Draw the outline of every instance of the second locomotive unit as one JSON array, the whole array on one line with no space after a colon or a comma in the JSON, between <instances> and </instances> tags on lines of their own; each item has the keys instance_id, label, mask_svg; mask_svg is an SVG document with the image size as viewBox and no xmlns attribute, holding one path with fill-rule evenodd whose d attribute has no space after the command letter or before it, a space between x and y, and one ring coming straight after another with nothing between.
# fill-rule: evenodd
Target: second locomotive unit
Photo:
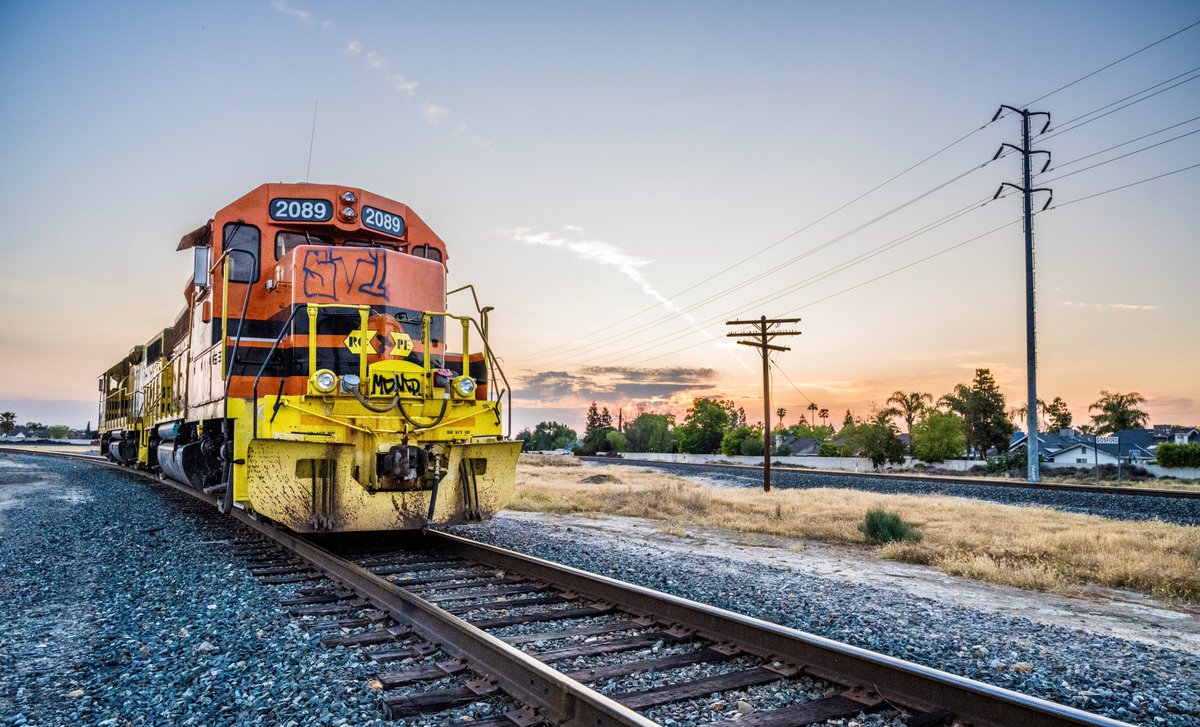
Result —
<instances>
[{"instance_id":1,"label":"second locomotive unit","mask_svg":"<svg viewBox=\"0 0 1200 727\"><path fill-rule=\"evenodd\" d=\"M310 184L264 184L218 211L210 221L184 236L177 249L194 251L194 274L184 288L185 305L173 324L133 350L100 377L101 453L123 464L159 470L166 476L217 496L222 510L238 507L298 532L396 530L485 519L506 505L512 495L519 442L504 436L509 424L496 383L504 380L487 340L487 309L475 305L475 316L447 312L447 250L443 241L407 206L354 187Z\"/></svg>"}]
</instances>

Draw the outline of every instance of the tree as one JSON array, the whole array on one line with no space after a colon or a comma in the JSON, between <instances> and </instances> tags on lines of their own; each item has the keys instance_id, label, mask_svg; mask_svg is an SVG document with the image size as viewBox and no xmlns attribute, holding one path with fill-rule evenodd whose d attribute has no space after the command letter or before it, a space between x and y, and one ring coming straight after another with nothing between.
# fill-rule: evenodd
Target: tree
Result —
<instances>
[{"instance_id":1,"label":"tree","mask_svg":"<svg viewBox=\"0 0 1200 727\"><path fill-rule=\"evenodd\" d=\"M1098 414L1090 415L1098 434L1114 434L1122 430L1140 428L1144 427L1149 419L1148 413L1136 407L1146 402L1145 398L1137 392L1123 393L1101 390L1100 399L1089 406L1089 411L1098 410Z\"/></svg>"},{"instance_id":2,"label":"tree","mask_svg":"<svg viewBox=\"0 0 1200 727\"><path fill-rule=\"evenodd\" d=\"M1175 444L1164 442L1156 447L1156 461L1158 465L1169 468L1189 467L1200 467L1200 443Z\"/></svg>"},{"instance_id":3,"label":"tree","mask_svg":"<svg viewBox=\"0 0 1200 727\"><path fill-rule=\"evenodd\" d=\"M966 449L966 436L962 417L952 412L945 413L934 410L927 412L911 429L912 448L914 457L926 462L934 463L963 456Z\"/></svg>"},{"instance_id":4,"label":"tree","mask_svg":"<svg viewBox=\"0 0 1200 727\"><path fill-rule=\"evenodd\" d=\"M781 407L776 410L776 414L779 419L779 427L783 426L782 422L788 411L784 408Z\"/></svg>"},{"instance_id":5,"label":"tree","mask_svg":"<svg viewBox=\"0 0 1200 727\"><path fill-rule=\"evenodd\" d=\"M783 430L783 433L793 436L799 439L812 439L822 443L832 438L834 433L831 427L821 426L812 426L803 421L799 423Z\"/></svg>"},{"instance_id":6,"label":"tree","mask_svg":"<svg viewBox=\"0 0 1200 727\"><path fill-rule=\"evenodd\" d=\"M65 425L52 425L47 428L50 437L54 439L65 439L69 437L70 433L70 427Z\"/></svg>"},{"instance_id":7,"label":"tree","mask_svg":"<svg viewBox=\"0 0 1200 727\"><path fill-rule=\"evenodd\" d=\"M855 424L854 418L850 410L848 408L842 423L843 428L851 426Z\"/></svg>"},{"instance_id":8,"label":"tree","mask_svg":"<svg viewBox=\"0 0 1200 727\"><path fill-rule=\"evenodd\" d=\"M807 408L810 413L810 425L815 426L815 415L819 408L815 403L811 402L810 403Z\"/></svg>"},{"instance_id":9,"label":"tree","mask_svg":"<svg viewBox=\"0 0 1200 727\"><path fill-rule=\"evenodd\" d=\"M714 453L718 451L725 432L735 418L731 416L732 402L701 397L693 400L692 406L687 413L683 424L676 429L680 452L691 453Z\"/></svg>"},{"instance_id":10,"label":"tree","mask_svg":"<svg viewBox=\"0 0 1200 727\"><path fill-rule=\"evenodd\" d=\"M620 432L614 429L607 432L606 437L611 451L620 452L627 451L628 447L628 443L626 437Z\"/></svg>"},{"instance_id":11,"label":"tree","mask_svg":"<svg viewBox=\"0 0 1200 727\"><path fill-rule=\"evenodd\" d=\"M537 424L532 432L527 445L527 449L537 451L564 449L570 446L577 438L576 432L564 424L554 421L544 421Z\"/></svg>"},{"instance_id":12,"label":"tree","mask_svg":"<svg viewBox=\"0 0 1200 727\"><path fill-rule=\"evenodd\" d=\"M0 433L6 436L10 434L16 426L16 413L9 411L0 413Z\"/></svg>"},{"instance_id":13,"label":"tree","mask_svg":"<svg viewBox=\"0 0 1200 727\"><path fill-rule=\"evenodd\" d=\"M887 403L895 405L894 411L905 420L911 440L914 420L932 403L932 395L924 392L915 391L907 394L897 389L887 401Z\"/></svg>"},{"instance_id":14,"label":"tree","mask_svg":"<svg viewBox=\"0 0 1200 727\"><path fill-rule=\"evenodd\" d=\"M829 415L829 410L825 408L821 408L818 413L818 417L822 419L822 426L827 426L827 422Z\"/></svg>"},{"instance_id":15,"label":"tree","mask_svg":"<svg viewBox=\"0 0 1200 727\"><path fill-rule=\"evenodd\" d=\"M1072 415L1065 401L1060 397L1055 397L1051 403L1046 406L1045 413L1049 418L1052 431L1059 431L1070 428L1073 420Z\"/></svg>"},{"instance_id":16,"label":"tree","mask_svg":"<svg viewBox=\"0 0 1200 727\"><path fill-rule=\"evenodd\" d=\"M633 421L627 424L624 433L628 441L629 451L640 452L671 452L676 451L678 445L676 435L674 430L675 424L674 416L670 414L660 414L641 412Z\"/></svg>"},{"instance_id":17,"label":"tree","mask_svg":"<svg viewBox=\"0 0 1200 727\"><path fill-rule=\"evenodd\" d=\"M602 412L598 410L596 402L592 402L588 410L586 418L586 429L583 441L583 454L592 455L598 452L611 450L611 445L607 437L608 431L615 431L612 426L612 418L606 406Z\"/></svg>"},{"instance_id":18,"label":"tree","mask_svg":"<svg viewBox=\"0 0 1200 727\"><path fill-rule=\"evenodd\" d=\"M852 453L869 458L876 469L886 462L899 463L904 462L905 452L903 443L897 436L897 428L885 417L877 417L877 421L848 425L839 432L837 444ZM822 446L822 456L831 456L824 454L826 447Z\"/></svg>"},{"instance_id":19,"label":"tree","mask_svg":"<svg viewBox=\"0 0 1200 727\"><path fill-rule=\"evenodd\" d=\"M729 456L737 455L760 456L763 452L763 432L761 427L757 427L745 425L739 425L725 433L720 444L720 453Z\"/></svg>"},{"instance_id":20,"label":"tree","mask_svg":"<svg viewBox=\"0 0 1200 727\"><path fill-rule=\"evenodd\" d=\"M1028 416L1028 403L1024 403L1008 412L1011 420L1025 422ZM1036 403L1038 414L1039 430L1045 431L1047 428L1046 424L1047 404L1039 398Z\"/></svg>"},{"instance_id":21,"label":"tree","mask_svg":"<svg viewBox=\"0 0 1200 727\"><path fill-rule=\"evenodd\" d=\"M1004 397L988 368L977 369L971 387L959 383L952 392L940 398L938 404L950 411L957 413L963 417L968 450L975 449L982 453L993 447L998 451L1005 451L1015 428L1007 416Z\"/></svg>"}]
</instances>

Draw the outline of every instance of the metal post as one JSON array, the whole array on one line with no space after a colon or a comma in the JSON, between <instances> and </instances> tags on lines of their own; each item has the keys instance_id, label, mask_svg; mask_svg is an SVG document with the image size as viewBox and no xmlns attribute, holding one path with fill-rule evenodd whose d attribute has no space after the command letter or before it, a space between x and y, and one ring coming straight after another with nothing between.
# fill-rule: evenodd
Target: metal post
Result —
<instances>
[{"instance_id":1,"label":"metal post","mask_svg":"<svg viewBox=\"0 0 1200 727\"><path fill-rule=\"evenodd\" d=\"M1006 185L1023 192L1025 250L1027 379L1027 478L1030 483L1040 481L1039 463L1038 416L1036 389L1036 339L1035 316L1032 197L1035 192L1050 191L1044 188L1032 188L1030 157L1036 153L1047 154L1047 160L1042 172L1051 164L1049 151L1031 149L1030 116L1046 115L1046 123L1040 133L1044 133L1049 127L1051 117L1045 112L1031 112L1027 109L1018 109L1003 104L993 118L994 122L1007 109L1022 116L1022 146L1018 147L1011 144L1003 143L992 160L998 159L1007 146L1022 155L1022 186L1018 186L1007 182L1001 184L993 199L998 197ZM1053 193L1043 209L1049 206Z\"/></svg>"},{"instance_id":2,"label":"metal post","mask_svg":"<svg viewBox=\"0 0 1200 727\"><path fill-rule=\"evenodd\" d=\"M800 335L800 331L783 331L770 328L776 324L800 322L800 319L769 319L762 316L757 320L747 320L727 321L726 325L745 325L754 326L755 331L728 333L727 337L748 338L752 340L739 340L738 343L760 349L763 366L764 414L763 427L764 462L763 460L764 491L770 491L771 468L770 427L770 394L769 377L770 351L787 351L791 349L769 343L774 337Z\"/></svg>"},{"instance_id":3,"label":"metal post","mask_svg":"<svg viewBox=\"0 0 1200 727\"><path fill-rule=\"evenodd\" d=\"M1119 432L1115 435L1116 443L1116 449L1118 484L1122 481L1121 460L1120 439Z\"/></svg>"},{"instance_id":4,"label":"metal post","mask_svg":"<svg viewBox=\"0 0 1200 727\"><path fill-rule=\"evenodd\" d=\"M1033 238L1033 225L1031 205L1031 180L1029 147L1030 142L1029 114L1025 112L1022 116L1022 127L1023 147L1026 151L1022 156L1023 165L1025 258L1027 351L1027 405L1028 453L1027 476L1029 483L1040 482L1039 461L1038 418L1036 388L1036 355Z\"/></svg>"},{"instance_id":5,"label":"metal post","mask_svg":"<svg viewBox=\"0 0 1200 727\"><path fill-rule=\"evenodd\" d=\"M1095 473L1095 477L1097 484L1100 482L1100 473L1098 461L1098 448L1094 440L1093 452L1094 450Z\"/></svg>"},{"instance_id":6,"label":"metal post","mask_svg":"<svg viewBox=\"0 0 1200 727\"><path fill-rule=\"evenodd\" d=\"M768 343L766 319L764 315L760 317L760 342L763 348L762 365L764 400L763 441L764 447L763 477L764 485L764 491L770 491L771 471L770 423L770 413L769 358L766 347Z\"/></svg>"}]
</instances>

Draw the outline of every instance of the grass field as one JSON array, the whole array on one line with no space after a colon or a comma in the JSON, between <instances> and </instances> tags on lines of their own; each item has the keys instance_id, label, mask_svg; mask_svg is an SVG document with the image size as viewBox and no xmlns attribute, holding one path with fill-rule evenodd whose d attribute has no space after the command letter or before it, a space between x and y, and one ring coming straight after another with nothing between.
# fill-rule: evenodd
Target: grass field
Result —
<instances>
[{"instance_id":1,"label":"grass field","mask_svg":"<svg viewBox=\"0 0 1200 727\"><path fill-rule=\"evenodd\" d=\"M571 458L523 458L517 471L517 494L510 509L553 513L608 514L661 520L664 531L677 533L698 528L721 528L732 532L865 545L867 541L858 528L868 510L881 508L895 513L921 533L921 542L892 542L875 549L880 557L931 566L952 575L1036 590L1071 593L1089 585L1125 588L1162 598L1191 603L1200 602L1200 528L1152 522L1122 521L1039 508L1010 506L945 497L881 494L832 488L772 491L711 487L670 474L624 466L582 467ZM581 483L585 479L608 481Z\"/></svg>"}]
</instances>

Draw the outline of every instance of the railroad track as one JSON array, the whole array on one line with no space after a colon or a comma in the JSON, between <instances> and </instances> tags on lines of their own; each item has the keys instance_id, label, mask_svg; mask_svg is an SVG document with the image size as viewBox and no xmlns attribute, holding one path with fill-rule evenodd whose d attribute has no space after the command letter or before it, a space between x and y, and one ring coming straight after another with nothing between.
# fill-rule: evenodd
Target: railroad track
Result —
<instances>
[{"instance_id":1,"label":"railroad track","mask_svg":"<svg viewBox=\"0 0 1200 727\"><path fill-rule=\"evenodd\" d=\"M881 472L856 472L837 470L817 470L777 465L772 465L773 472L801 475L829 476L862 479L913 481L937 485L990 486L1004 488L1106 494L1139 497L1155 497L1173 499L1200 499L1200 490L1186 490L1059 483L1031 483L1019 480L983 479L966 477L930 476ZM612 457L584 456L577 459L602 464L616 464L653 467L662 466L698 469L728 469L761 472L763 466L734 463L701 463L627 459Z\"/></svg>"},{"instance_id":2,"label":"railroad track","mask_svg":"<svg viewBox=\"0 0 1200 727\"><path fill-rule=\"evenodd\" d=\"M282 605L314 632L326 633L321 646L358 649L378 667L371 686L381 690L382 709L391 718L438 712L501 693L511 698L509 712L474 725L654 725L655 710L668 707L722 715L713 705L767 684L794 695L790 703L759 711L741 710L727 724L757 727L812 724L884 710L906 713L909 727L936 725L1119 725L1123 723L738 614L435 530L419 536L329 539L320 543L282 531L236 510L231 516L248 530L232 544L254 575L267 584L300 584ZM658 674L653 687L602 694L596 690L636 674ZM213 498L167 481L168 485L215 505ZM95 457L53 454L101 464ZM156 481L154 475L126 470Z\"/></svg>"}]
</instances>

